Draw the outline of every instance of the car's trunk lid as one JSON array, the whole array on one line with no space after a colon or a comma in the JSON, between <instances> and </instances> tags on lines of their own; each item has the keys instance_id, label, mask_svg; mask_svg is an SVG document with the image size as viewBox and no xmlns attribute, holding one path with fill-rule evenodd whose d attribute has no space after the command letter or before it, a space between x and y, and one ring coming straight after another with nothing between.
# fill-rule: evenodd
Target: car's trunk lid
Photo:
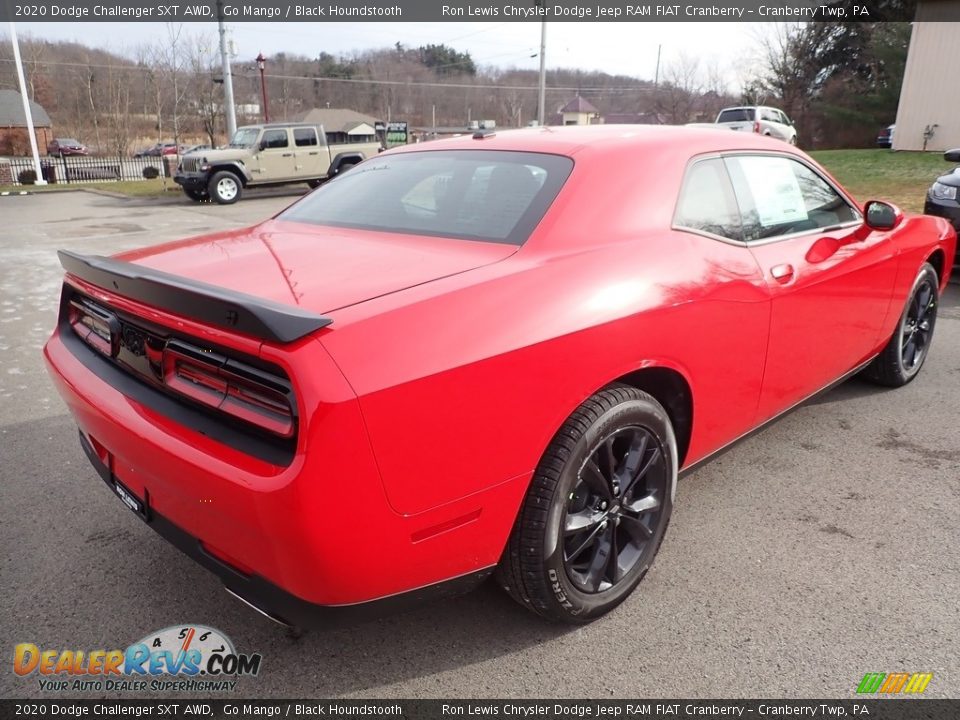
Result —
<instances>
[{"instance_id":1,"label":"car's trunk lid","mask_svg":"<svg viewBox=\"0 0 960 720\"><path fill-rule=\"evenodd\" d=\"M496 262L508 257L518 249L514 245L318 226L272 220L241 233L234 231L123 253L118 259L319 313L328 313L357 303Z\"/></svg>"}]
</instances>

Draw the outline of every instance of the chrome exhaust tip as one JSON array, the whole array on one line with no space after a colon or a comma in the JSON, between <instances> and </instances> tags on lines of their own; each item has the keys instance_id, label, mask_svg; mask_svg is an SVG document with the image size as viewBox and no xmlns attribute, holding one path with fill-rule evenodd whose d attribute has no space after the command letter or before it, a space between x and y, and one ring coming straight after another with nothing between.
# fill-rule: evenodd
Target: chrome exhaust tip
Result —
<instances>
[{"instance_id":1,"label":"chrome exhaust tip","mask_svg":"<svg viewBox=\"0 0 960 720\"><path fill-rule=\"evenodd\" d=\"M223 586L227 593L242 602L250 608L276 624L287 629L292 629L296 627L279 617L268 612L242 596L228 587Z\"/></svg>"}]
</instances>

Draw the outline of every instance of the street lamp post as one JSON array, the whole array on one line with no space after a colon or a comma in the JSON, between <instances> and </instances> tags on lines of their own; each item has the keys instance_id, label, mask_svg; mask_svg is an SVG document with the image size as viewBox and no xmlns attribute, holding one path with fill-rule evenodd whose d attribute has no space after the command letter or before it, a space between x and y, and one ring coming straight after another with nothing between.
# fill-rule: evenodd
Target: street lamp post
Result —
<instances>
[{"instance_id":1,"label":"street lamp post","mask_svg":"<svg viewBox=\"0 0 960 720\"><path fill-rule=\"evenodd\" d=\"M266 59L261 52L257 56L256 61L260 74L264 122L269 124L268 99L264 72Z\"/></svg>"}]
</instances>

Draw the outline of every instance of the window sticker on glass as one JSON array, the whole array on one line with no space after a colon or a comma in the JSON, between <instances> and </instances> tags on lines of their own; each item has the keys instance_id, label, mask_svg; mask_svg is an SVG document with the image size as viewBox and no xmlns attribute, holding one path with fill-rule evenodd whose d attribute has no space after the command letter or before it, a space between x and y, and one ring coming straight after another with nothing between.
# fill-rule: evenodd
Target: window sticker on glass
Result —
<instances>
[{"instance_id":1,"label":"window sticker on glass","mask_svg":"<svg viewBox=\"0 0 960 720\"><path fill-rule=\"evenodd\" d=\"M755 202L761 226L765 227L807 220L808 216L799 184L789 162L781 158L773 157L752 156L740 158L741 167Z\"/></svg>"}]
</instances>

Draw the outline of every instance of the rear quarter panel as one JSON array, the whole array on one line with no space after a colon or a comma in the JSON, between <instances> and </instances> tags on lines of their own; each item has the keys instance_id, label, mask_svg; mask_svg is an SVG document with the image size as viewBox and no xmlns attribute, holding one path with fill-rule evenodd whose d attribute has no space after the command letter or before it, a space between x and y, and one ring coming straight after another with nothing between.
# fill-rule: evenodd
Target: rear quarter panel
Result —
<instances>
[{"instance_id":1,"label":"rear quarter panel","mask_svg":"<svg viewBox=\"0 0 960 720\"><path fill-rule=\"evenodd\" d=\"M684 165L676 166L675 150L649 150L641 157L592 155L600 172L574 173L547 216L521 251L501 263L339 311L322 340L358 395L386 491L395 510L405 514L421 512L531 472L564 420L583 400L613 380L643 367L669 367L684 376L694 392L694 429L687 462L699 458L750 428L755 412L769 320L768 297L755 261L746 250L668 228Z\"/></svg>"}]
</instances>

